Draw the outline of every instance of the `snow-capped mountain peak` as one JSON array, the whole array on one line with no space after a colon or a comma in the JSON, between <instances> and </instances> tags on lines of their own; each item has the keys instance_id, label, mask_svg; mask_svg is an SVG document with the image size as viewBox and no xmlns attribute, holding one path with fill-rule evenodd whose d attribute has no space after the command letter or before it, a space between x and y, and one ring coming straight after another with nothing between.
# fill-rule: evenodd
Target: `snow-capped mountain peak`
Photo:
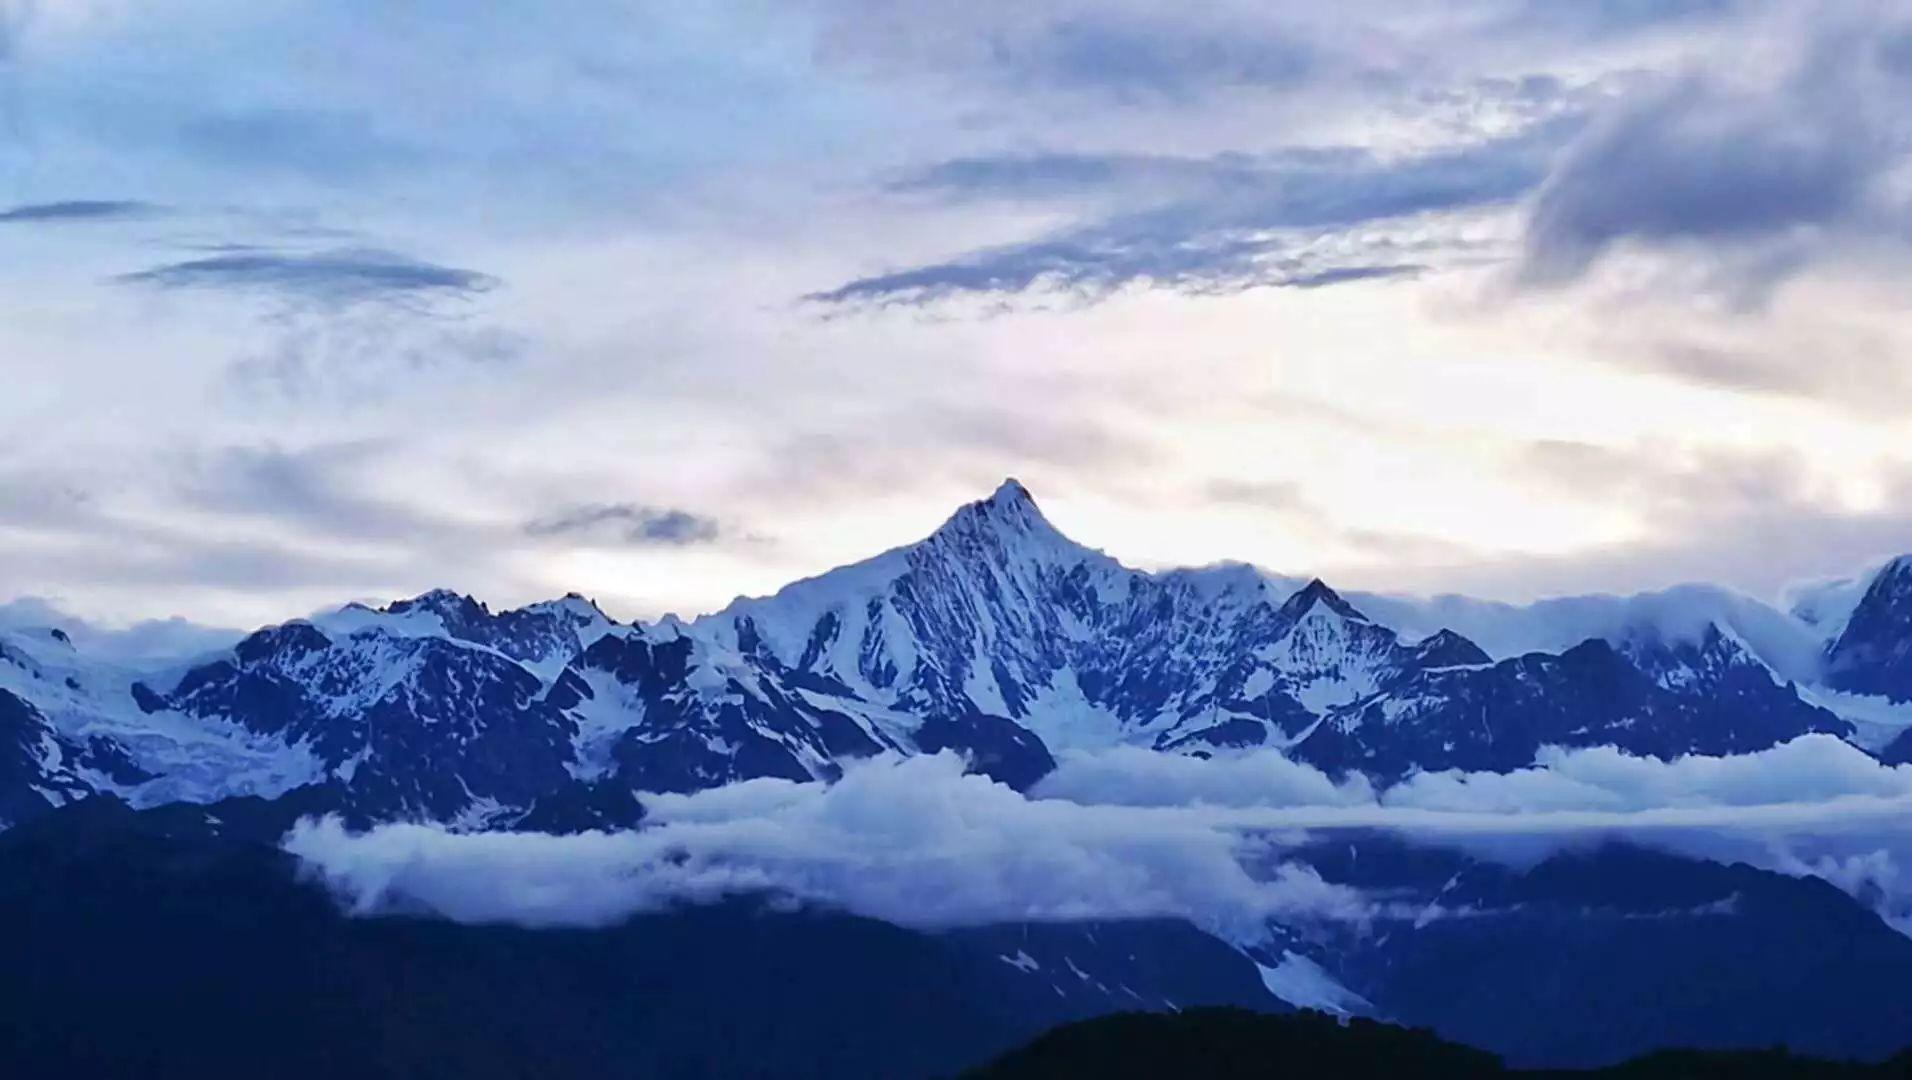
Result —
<instances>
[{"instance_id":1,"label":"snow-capped mountain peak","mask_svg":"<svg viewBox=\"0 0 1912 1080\"><path fill-rule=\"evenodd\" d=\"M1028 490L1014 478L1007 479L988 497L962 506L916 548L926 554L934 552L958 557L1054 566L1093 560L1112 566L1114 561L1064 535L1046 517Z\"/></svg>"},{"instance_id":2,"label":"snow-capped mountain peak","mask_svg":"<svg viewBox=\"0 0 1912 1080\"><path fill-rule=\"evenodd\" d=\"M1339 617L1364 623L1372 621L1351 605L1319 578L1314 578L1285 601L1280 612L1283 619L1289 622L1298 622L1319 607Z\"/></svg>"},{"instance_id":3,"label":"snow-capped mountain peak","mask_svg":"<svg viewBox=\"0 0 1912 1080\"><path fill-rule=\"evenodd\" d=\"M429 611L449 619L482 618L490 613L486 605L472 597L449 589L436 588L411 598L394 601L380 609L389 614L402 614L415 610Z\"/></svg>"}]
</instances>

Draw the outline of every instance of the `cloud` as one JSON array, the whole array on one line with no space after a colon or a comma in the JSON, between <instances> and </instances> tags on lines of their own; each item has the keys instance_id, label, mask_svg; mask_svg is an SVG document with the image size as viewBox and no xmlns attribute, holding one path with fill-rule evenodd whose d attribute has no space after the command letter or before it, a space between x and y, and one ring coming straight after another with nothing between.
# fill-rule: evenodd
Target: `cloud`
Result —
<instances>
[{"instance_id":1,"label":"cloud","mask_svg":"<svg viewBox=\"0 0 1912 1080\"><path fill-rule=\"evenodd\" d=\"M1033 798L964 771L953 755L858 763L834 786L763 778L687 795L643 795L648 825L635 831L574 836L457 834L422 825L391 825L352 835L335 820L302 822L284 841L359 914L422 909L459 921L596 926L642 911L743 893L767 893L917 927L1054 919L1179 916L1241 944L1264 940L1269 924L1324 920L1363 923L1422 915L1325 880L1290 855L1315 835L1338 830L1388 830L1416 843L1459 848L1496 861L1528 862L1562 849L1622 840L1701 858L1744 861L1783 873L1822 875L1894 915L1912 911L1912 880L1896 870L1912 855L1912 767L1889 768L1831 737L1808 736L1766 752L1732 758L1641 759L1604 749L1547 752L1536 766L1513 774L1426 774L1380 793L1342 783L1267 751L1203 761L1129 749L1066 756Z\"/></svg>"},{"instance_id":2,"label":"cloud","mask_svg":"<svg viewBox=\"0 0 1912 1080\"><path fill-rule=\"evenodd\" d=\"M23 224L86 222L148 217L161 212L159 207L145 202L121 200L70 200L66 201L19 205L0 211L0 225Z\"/></svg>"},{"instance_id":3,"label":"cloud","mask_svg":"<svg viewBox=\"0 0 1912 1080\"><path fill-rule=\"evenodd\" d=\"M807 298L825 304L925 304L965 294L1007 295L1041 289L1095 299L1136 282L1193 293L1227 292L1265 286L1318 287L1354 281L1414 276L1437 264L1478 257L1479 242L1453 214L1509 203L1543 179L1548 154L1576 125L1571 119L1547 122L1479 145L1394 159L1353 148L1294 152L1259 158L1232 154L1203 159L1065 154L951 160L893 182L893 190L967 200L984 196L1021 198L1096 193L1123 207L1111 215L1040 238L972 252L951 260L860 278Z\"/></svg>"},{"instance_id":4,"label":"cloud","mask_svg":"<svg viewBox=\"0 0 1912 1080\"><path fill-rule=\"evenodd\" d=\"M1912 798L1912 768L1881 766L1876 759L1834 736L1813 734L1755 753L1725 757L1687 756L1668 761L1631 756L1609 747L1574 750L1544 748L1534 767L1505 774L1421 773L1384 792L1385 805L1428 809L1520 813L1548 810L1644 811L1667 807L1727 807L1822 803L1848 796Z\"/></svg>"},{"instance_id":5,"label":"cloud","mask_svg":"<svg viewBox=\"0 0 1912 1080\"><path fill-rule=\"evenodd\" d=\"M324 442L292 449L276 445L232 446L180 455L169 465L180 493L190 506L234 519L269 519L297 529L365 541L433 537L441 541L456 536L475 543L478 539L446 520L432 517L406 501L381 499L371 494L367 480L395 448L388 441Z\"/></svg>"},{"instance_id":6,"label":"cloud","mask_svg":"<svg viewBox=\"0 0 1912 1080\"><path fill-rule=\"evenodd\" d=\"M1758 753L1721 758L1690 756L1667 761L1631 756L1611 748L1544 749L1533 767L1508 773L1422 773L1365 798L1358 785L1337 785L1270 750L1208 761L1160 762L1130 752L1066 755L1036 794L1091 805L1117 805L1199 816L1214 826L1254 835L1297 838L1322 831L1384 829L1417 843L1459 848L1493 860L1525 865L1564 849L1621 841L1717 861L1741 861L1783 874L1822 876L1875 908L1896 925L1912 928L1912 876L1898 868L1912 869L1912 766L1888 766L1833 736L1809 735Z\"/></svg>"},{"instance_id":7,"label":"cloud","mask_svg":"<svg viewBox=\"0 0 1912 1080\"><path fill-rule=\"evenodd\" d=\"M78 653L96 660L149 667L186 660L229 647L245 635L243 631L204 626L181 618L139 621L125 626L102 626L80 618L41 597L23 597L0 604L0 629L38 634L57 629L66 634Z\"/></svg>"},{"instance_id":8,"label":"cloud","mask_svg":"<svg viewBox=\"0 0 1912 1080\"><path fill-rule=\"evenodd\" d=\"M1894 178L1907 164L1912 128L1894 105L1912 86L1912 69L1895 61L1895 46L1908 31L1902 18L1845 18L1841 17L1787 30L1804 41L1792 57L1665 78L1621 104L1573 145L1536 196L1527 224L1521 276L1531 284L1556 284L1578 278L1610 250L1626 242L1684 251L1714 261L1732 285L1753 297L1838 245L1862 244L1886 236L1901 244L1912 236L1912 208ZM1763 81L1753 74L1777 69L1778 77ZM1875 5L1853 5L1854 12L1879 12Z\"/></svg>"},{"instance_id":9,"label":"cloud","mask_svg":"<svg viewBox=\"0 0 1912 1080\"><path fill-rule=\"evenodd\" d=\"M312 406L329 398L359 405L395 392L400 376L477 374L514 365L528 348L525 335L505 326L473 321L473 300L501 286L500 279L477 271L441 265L374 248L342 248L313 252L297 252L228 242L211 254L116 276L118 283L164 290L227 293L263 298L269 305L257 314L265 335L262 343L231 361L227 372L236 389L260 402L277 397Z\"/></svg>"},{"instance_id":10,"label":"cloud","mask_svg":"<svg viewBox=\"0 0 1912 1080\"><path fill-rule=\"evenodd\" d=\"M1133 4L1096 4L1051 0L1006 9L943 9L931 14L915 6L888 1L834 3L820 2L824 56L889 73L933 71L951 78L986 83L1007 93L1044 93L1128 103L1187 104L1214 93L1238 88L1275 89L1296 87L1353 59L1316 35L1303 19L1295 25L1218 9L1166 12Z\"/></svg>"},{"instance_id":11,"label":"cloud","mask_svg":"<svg viewBox=\"0 0 1912 1080\"><path fill-rule=\"evenodd\" d=\"M718 539L725 531L716 519L679 509L643 506L631 503L579 505L527 523L524 528L528 535L539 537L611 538L628 544L684 546L709 543Z\"/></svg>"},{"instance_id":12,"label":"cloud","mask_svg":"<svg viewBox=\"0 0 1912 1080\"><path fill-rule=\"evenodd\" d=\"M393 395L407 378L439 387L456 378L480 377L518 366L531 344L523 333L498 325L466 325L444 316L436 307L408 302L356 304L344 309L300 310L295 306L267 320L273 335L263 349L237 358L228 369L233 385L251 400L288 402L306 406L328 401L358 406Z\"/></svg>"},{"instance_id":13,"label":"cloud","mask_svg":"<svg viewBox=\"0 0 1912 1080\"><path fill-rule=\"evenodd\" d=\"M1312 808L1419 811L1479 815L1526 815L1564 811L1631 813L1676 808L1720 808L1825 804L1847 797L1912 799L1912 766L1890 767L1833 735L1810 734L1760 752L1726 757L1687 756L1669 760L1635 756L1610 747L1571 749L1543 747L1534 766L1506 773L1422 772L1379 791L1357 778L1337 783L1318 770L1268 749L1203 760L1131 747L1060 755L1056 771L1036 786L1035 797L1085 804L1142 807ZM1348 824L1367 824L1379 819L1361 816L1346 819Z\"/></svg>"},{"instance_id":14,"label":"cloud","mask_svg":"<svg viewBox=\"0 0 1912 1080\"><path fill-rule=\"evenodd\" d=\"M888 78L927 79L1039 113L1059 101L1074 114L1108 103L1131 109L1160 108L1181 119L1218 100L1267 102L1284 97L1308 97L1312 105L1384 108L1397 93L1430 92L1459 69L1546 64L1564 50L1580 51L1591 35L1613 41L1728 16L1740 5L1712 0L1598 0L1565 6L1538 0L1481 0L1447 5L1440 20L1384 0L1352 0L1327 9L1232 2L1171 9L1141 0L1034 0L1008 8L944 6L932 11L894 0L810 0L821 27L819 54L829 63ZM1510 66L1489 44L1523 50Z\"/></svg>"},{"instance_id":15,"label":"cloud","mask_svg":"<svg viewBox=\"0 0 1912 1080\"><path fill-rule=\"evenodd\" d=\"M1398 552L1389 572L1393 589L1497 597L1552 597L1663 591L1680 583L1720 582L1753 597L1771 597L1793 582L1879 561L1912 549L1912 469L1894 459L1870 460L1855 470L1853 455L1821 460L1796 440L1790 446L1697 446L1651 438L1630 444L1599 444L1569 440L1543 440L1510 446L1506 459L1509 479L1544 498L1571 498L1607 509L1628 524L1613 539L1573 544L1556 553L1484 552L1480 548Z\"/></svg>"},{"instance_id":16,"label":"cloud","mask_svg":"<svg viewBox=\"0 0 1912 1080\"><path fill-rule=\"evenodd\" d=\"M1437 18L1380 0L1311 7L1233 2L1171 13L1141 0L940 6L857 0L646 11L622 2L564 21L521 2L464 14L443 0L363 10L298 0L258 13L221 0L163 12L138 5L40 2L0 80L0 158L21 202L129 194L177 209L163 228L11 228L2 352L26 373L3 398L7 448L116 474L177 444L382 438L419 448L383 477L494 523L494 553L384 531L312 530L327 545L387 554L299 593L212 593L168 559L161 584L133 589L106 532L2 537L13 589L87 600L87 611L278 619L340 595L429 587L439 573L509 596L535 564L540 589L599 591L638 610L698 609L909 539L955 487L1045 468L1073 522L1124 540L1148 566L1235 556L1360 575L1365 584L1519 594L1646 588L1696 574L1757 588L1905 541L1908 518L1789 504L1770 513L1643 520L1641 541L1584 549L1629 527L1623 490L1594 503L1555 476L1528 486L1482 465L1500 436L1540 424L1571 438L1619 438L1687 388L1636 371L1679 372L1715 392L1685 432L1697 442L1788 441L1826 470L1872 471L1907 400L1892 299L1833 289L1725 336L1692 311L1690 281L1654 280L1658 309L1586 310L1581 291L1460 301L1481 261L1524 257L1523 213L1567 146L1615 170L1629 164L1597 139L1685 77L1700 80L1706 111L1735 116L1788 77L1737 11L1706 3L1467 1ZM527 517L627 497L617 481L689 447L704 468L639 500L715 516L774 513L784 546L774 557L722 543L566 556L524 533ZM1308 461L1307 424L1258 422L1230 402L1276 382L1361 414L1313 494L1342 527L1257 507L1201 505L1194 492L1248 460ZM168 524L168 552L210 534L171 474L86 488L117 513ZM1593 261L1617 272L1636 248L1791 250L1798 228L1662 239L1624 228ZM1808 387L1831 392L1886 434L1833 440L1764 399ZM275 265L357 247L383 248L438 272L329 275ZM510 500L467 489L536 459L554 482ZM867 321L839 305L937 302L955 309ZM289 236L271 214L362 230L353 236ZM1532 418L1562 398L1586 402L1584 425ZM1183 298L1261 285L1294 287L1189 306ZM1886 176L1856 205L1884 215L1894 186ZM142 270L144 286L94 296L102 279ZM1894 54L1882 33L1867 78L1889 79ZM116 423L59 423L72 400ZM821 289L841 303L795 310L788 298ZM1562 187L1560 229L1589 218ZM512 287L465 288L479 271ZM1625 90L1616 114L1583 124ZM1860 102L1882 115L1900 94ZM1584 374L1589 357L1625 367Z\"/></svg>"},{"instance_id":17,"label":"cloud","mask_svg":"<svg viewBox=\"0 0 1912 1080\"><path fill-rule=\"evenodd\" d=\"M1202 806L1246 807L1299 805L1350 806L1372 803L1376 792L1359 772L1338 784L1318 769L1272 752L1202 759L1132 747L1122 747L1093 753L1075 752L1060 754L1056 769L1037 784L1033 792L1038 798L1067 800L1079 803L1151 807Z\"/></svg>"},{"instance_id":18,"label":"cloud","mask_svg":"<svg viewBox=\"0 0 1912 1080\"><path fill-rule=\"evenodd\" d=\"M1282 254L1266 241L1218 238L1202 241L1176 239L1107 246L1066 241L1030 244L979 254L962 260L853 280L837 288L804 297L822 304L925 305L969 294L1016 294L1039 290L1071 294L1083 300L1097 300L1128 284L1145 283L1192 293L1235 292L1258 287L1312 288L1352 281L1416 276L1427 267L1409 262L1319 267L1300 255Z\"/></svg>"},{"instance_id":19,"label":"cloud","mask_svg":"<svg viewBox=\"0 0 1912 1080\"><path fill-rule=\"evenodd\" d=\"M1138 17L1133 12L1124 17L1075 15L1047 24L1025 39L1008 41L995 58L1008 82L1021 85L1036 85L1110 95L1119 99L1154 98L1186 101L1201 92L1229 86L1285 87L1297 85L1316 72L1318 53L1305 41L1268 28L1204 27L1187 18Z\"/></svg>"},{"instance_id":20,"label":"cloud","mask_svg":"<svg viewBox=\"0 0 1912 1080\"><path fill-rule=\"evenodd\" d=\"M1284 160L1299 164L1313 157L1359 157L1350 151L1337 155L1285 155L1262 157L1230 153L1204 158L1177 157L1155 154L1054 152L954 158L926 165L889 181L886 187L891 193L930 195L953 199L1006 198L1050 198L1124 190L1182 193L1194 188L1218 190L1266 183Z\"/></svg>"},{"instance_id":21,"label":"cloud","mask_svg":"<svg viewBox=\"0 0 1912 1080\"><path fill-rule=\"evenodd\" d=\"M333 307L371 301L418 302L470 296L494 289L500 282L480 272L443 266L376 249L339 249L319 253L237 252L167 264L120 276L122 282L172 289L202 288L265 292Z\"/></svg>"},{"instance_id":22,"label":"cloud","mask_svg":"<svg viewBox=\"0 0 1912 1080\"><path fill-rule=\"evenodd\" d=\"M1207 483L1203 492L1207 499L1215 502L1281 510L1315 512L1305 495L1302 485L1289 481L1262 481L1227 479L1219 479Z\"/></svg>"},{"instance_id":23,"label":"cloud","mask_svg":"<svg viewBox=\"0 0 1912 1080\"><path fill-rule=\"evenodd\" d=\"M422 907L459 921L566 925L611 923L634 912L741 893L774 893L915 927L1108 917L1185 917L1234 939L1258 939L1269 918L1360 918L1371 906L1352 890L1330 885L1305 868L1280 866L1266 881L1250 877L1238 855L1243 839L1194 819L1120 808L1092 808L1061 801L1034 802L985 778L967 774L953 754L861 764L832 786L759 779L699 794L644 796L650 826L633 832L571 836L452 834L425 826L391 824L354 836L333 820L301 823L286 839L286 849L304 859L359 913Z\"/></svg>"},{"instance_id":24,"label":"cloud","mask_svg":"<svg viewBox=\"0 0 1912 1080\"><path fill-rule=\"evenodd\" d=\"M6 551L4 587L109 619L119 613L97 597L149 591L170 606L194 595L224 598L216 607L244 606L245 613L212 615L222 626L277 621L350 596L398 595L444 584L447 572L471 580L506 581L515 531L506 507L489 517L469 501L435 500L392 478L411 465L402 443L382 439L335 440L293 445L275 442L166 449L135 465L88 472L67 462L40 462L15 478L0 473L0 494L12 512L0 541ZM403 498L386 493L404 487Z\"/></svg>"}]
</instances>

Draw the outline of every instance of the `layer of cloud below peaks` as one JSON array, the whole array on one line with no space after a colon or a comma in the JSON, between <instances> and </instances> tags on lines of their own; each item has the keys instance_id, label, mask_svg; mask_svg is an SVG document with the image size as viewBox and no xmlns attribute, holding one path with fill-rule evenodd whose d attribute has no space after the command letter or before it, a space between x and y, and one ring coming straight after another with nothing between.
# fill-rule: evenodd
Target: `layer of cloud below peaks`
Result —
<instances>
[{"instance_id":1,"label":"layer of cloud below peaks","mask_svg":"<svg viewBox=\"0 0 1912 1080\"><path fill-rule=\"evenodd\" d=\"M690 796L647 796L651 825L637 831L557 837L532 834L452 834L420 825L387 825L354 837L332 820L302 823L287 839L287 848L310 863L361 912L418 904L458 921L551 925L611 923L637 911L743 893L774 892L914 927L1105 917L1182 916L1235 937L1253 937L1268 918L1314 916L1361 917L1367 904L1352 890L1328 885L1307 868L1283 868L1269 881L1250 877L1238 856L1246 840L1201 818L1131 808L1083 806L1061 800L1033 801L979 776L966 776L954 755L867 764L831 787L761 779Z\"/></svg>"},{"instance_id":2,"label":"layer of cloud below peaks","mask_svg":"<svg viewBox=\"0 0 1912 1080\"><path fill-rule=\"evenodd\" d=\"M641 911L747 893L771 893L911 926L934 927L1025 920L1175 916L1242 943L1256 941L1270 921L1370 921L1403 915L1381 899L1327 881L1282 853L1299 838L1324 829L1377 829L1503 861L1523 864L1558 850L1620 839L1696 857L1745 862L1789 874L1816 874L1877 901L1888 918L1912 913L1912 879L1899 870L1912 858L1912 767L1888 767L1831 737L1808 736L1765 752L1731 758L1640 759L1604 749L1547 752L1535 767L1509 774L1426 774L1379 793L1265 752L1207 761L1134 750L1068 755L1031 798L971 774L951 755L863 763L833 785L756 780L690 795L647 795L648 825L635 831L576 835L458 834L423 825L389 825L352 835L333 820L301 822L285 842L358 913L426 909L458 921L601 926Z\"/></svg>"}]
</instances>

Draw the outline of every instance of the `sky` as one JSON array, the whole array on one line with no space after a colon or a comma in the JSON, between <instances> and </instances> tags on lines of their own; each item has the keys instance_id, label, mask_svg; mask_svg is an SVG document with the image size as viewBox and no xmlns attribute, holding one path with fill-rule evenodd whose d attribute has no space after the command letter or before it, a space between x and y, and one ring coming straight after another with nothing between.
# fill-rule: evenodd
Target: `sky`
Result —
<instances>
[{"instance_id":1,"label":"sky","mask_svg":"<svg viewBox=\"0 0 1912 1080\"><path fill-rule=\"evenodd\" d=\"M1912 326L1902 317L1912 237L1912 13L1902 2L1348 0L1332 5L1055 0L953 6L861 0L457 4L444 0L0 0L0 598L32 597L107 624L168 616L241 626L444 586L507 606L579 590L623 618L700 612L914 539L1012 474L1073 537L1143 568L1238 559L1350 588L1510 599L1716 580L1760 596L1912 547Z\"/></svg>"}]
</instances>

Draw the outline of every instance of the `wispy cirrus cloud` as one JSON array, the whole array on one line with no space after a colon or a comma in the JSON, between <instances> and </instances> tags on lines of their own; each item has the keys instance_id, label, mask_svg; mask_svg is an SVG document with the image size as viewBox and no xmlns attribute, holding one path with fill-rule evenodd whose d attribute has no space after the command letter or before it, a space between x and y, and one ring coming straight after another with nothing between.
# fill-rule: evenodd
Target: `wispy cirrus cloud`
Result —
<instances>
[{"instance_id":1,"label":"wispy cirrus cloud","mask_svg":"<svg viewBox=\"0 0 1912 1080\"><path fill-rule=\"evenodd\" d=\"M924 304L964 294L1008 295L1040 289L1095 298L1139 281L1190 293L1221 293L1266 286L1311 287L1420 274L1432 265L1478 254L1472 241L1439 216L1511 203L1545 179L1549 157L1577 131L1579 120L1568 117L1460 149L1396 158L1353 147L1256 156L1229 154L1197 159L1141 155L1036 154L947 160L895 181L892 191L958 200L1081 197L1112 201L1116 212L1047 236L969 253L947 261L859 278L808 298L825 304Z\"/></svg>"}]
</instances>

